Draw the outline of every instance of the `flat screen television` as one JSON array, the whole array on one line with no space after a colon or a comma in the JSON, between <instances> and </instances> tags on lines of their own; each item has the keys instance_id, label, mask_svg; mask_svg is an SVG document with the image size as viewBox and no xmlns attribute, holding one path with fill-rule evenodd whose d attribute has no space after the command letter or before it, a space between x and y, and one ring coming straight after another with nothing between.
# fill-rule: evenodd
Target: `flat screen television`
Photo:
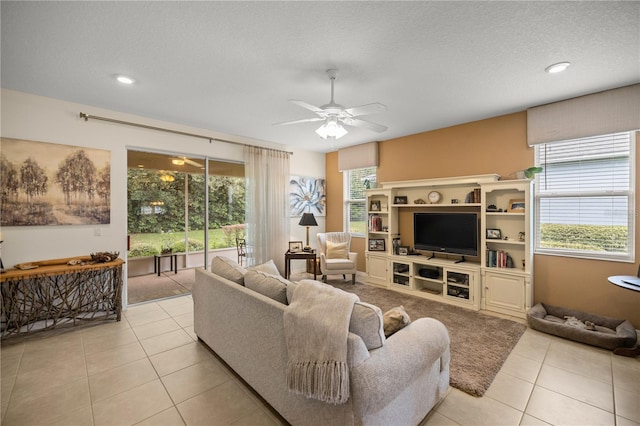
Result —
<instances>
[{"instance_id":1,"label":"flat screen television","mask_svg":"<svg viewBox=\"0 0 640 426\"><path fill-rule=\"evenodd\" d=\"M478 213L462 212L457 213L447 212L420 212L414 214L414 246L416 250L431 251L435 253L442 253L474 256L478 256Z\"/></svg>"}]
</instances>

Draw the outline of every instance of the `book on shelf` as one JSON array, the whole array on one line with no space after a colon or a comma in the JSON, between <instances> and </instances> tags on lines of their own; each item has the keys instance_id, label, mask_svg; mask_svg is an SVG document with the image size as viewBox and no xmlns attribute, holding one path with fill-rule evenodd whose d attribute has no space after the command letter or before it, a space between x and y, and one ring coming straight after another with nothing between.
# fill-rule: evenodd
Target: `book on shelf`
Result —
<instances>
[{"instance_id":1,"label":"book on shelf","mask_svg":"<svg viewBox=\"0 0 640 426\"><path fill-rule=\"evenodd\" d=\"M481 189L479 188L474 188L473 191L469 192L466 197L465 199L465 203L472 203L476 204L481 203Z\"/></svg>"},{"instance_id":2,"label":"book on shelf","mask_svg":"<svg viewBox=\"0 0 640 426\"><path fill-rule=\"evenodd\" d=\"M382 231L382 220L380 216L376 215L371 215L369 219L369 230L372 232L378 232Z\"/></svg>"},{"instance_id":3,"label":"book on shelf","mask_svg":"<svg viewBox=\"0 0 640 426\"><path fill-rule=\"evenodd\" d=\"M514 266L513 261L510 255L506 251L500 250L487 250L486 257L486 264L488 267L505 268L513 268Z\"/></svg>"}]
</instances>

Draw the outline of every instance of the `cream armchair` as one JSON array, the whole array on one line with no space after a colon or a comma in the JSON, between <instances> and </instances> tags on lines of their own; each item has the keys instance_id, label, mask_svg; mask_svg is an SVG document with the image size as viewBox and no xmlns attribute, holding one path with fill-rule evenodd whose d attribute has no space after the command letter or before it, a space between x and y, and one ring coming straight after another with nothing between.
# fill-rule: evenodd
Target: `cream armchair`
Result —
<instances>
[{"instance_id":1,"label":"cream armchair","mask_svg":"<svg viewBox=\"0 0 640 426\"><path fill-rule=\"evenodd\" d=\"M322 281L326 283L327 275L342 275L346 280L346 274L352 274L352 284L355 284L355 279L357 271L357 253L350 252L351 235L346 232L331 232L329 233L318 233L317 235L320 259L320 266L322 274Z\"/></svg>"}]
</instances>

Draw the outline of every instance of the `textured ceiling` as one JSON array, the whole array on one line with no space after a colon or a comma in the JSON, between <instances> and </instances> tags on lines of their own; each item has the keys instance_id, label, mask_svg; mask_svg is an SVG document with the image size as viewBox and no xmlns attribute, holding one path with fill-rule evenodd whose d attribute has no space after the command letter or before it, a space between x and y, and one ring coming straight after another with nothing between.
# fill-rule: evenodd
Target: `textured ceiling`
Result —
<instances>
[{"instance_id":1,"label":"textured ceiling","mask_svg":"<svg viewBox=\"0 0 640 426\"><path fill-rule=\"evenodd\" d=\"M540 2L534 1L500 2L311 2L1 2L1 85L6 88L139 115L214 131L322 152L369 141L389 139L517 111L536 105L640 82L640 2ZM313 113L287 101L296 98L317 106L329 103L330 86L324 70L339 68L334 100L347 107L377 102L387 105L389 111L364 117L389 127L383 134L349 127L349 134L332 144L315 135L317 122L279 127L272 123L314 117ZM567 60L573 64L566 72L554 76L543 72L546 65ZM117 74L131 75L137 82L125 88L112 79Z\"/></svg>"}]
</instances>

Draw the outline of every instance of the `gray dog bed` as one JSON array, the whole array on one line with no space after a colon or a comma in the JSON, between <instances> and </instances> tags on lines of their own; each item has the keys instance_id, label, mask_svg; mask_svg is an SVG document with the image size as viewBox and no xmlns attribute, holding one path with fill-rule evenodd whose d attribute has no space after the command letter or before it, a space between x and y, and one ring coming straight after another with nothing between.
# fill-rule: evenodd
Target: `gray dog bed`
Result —
<instances>
[{"instance_id":1,"label":"gray dog bed","mask_svg":"<svg viewBox=\"0 0 640 426\"><path fill-rule=\"evenodd\" d=\"M527 319L529 326L533 329L579 342L612 350L621 347L632 347L636 344L637 338L636 330L629 321L602 316L575 310L538 303L527 312ZM592 329L588 329L583 325L570 325L572 321L567 321L564 317L573 317L588 325Z\"/></svg>"}]
</instances>

